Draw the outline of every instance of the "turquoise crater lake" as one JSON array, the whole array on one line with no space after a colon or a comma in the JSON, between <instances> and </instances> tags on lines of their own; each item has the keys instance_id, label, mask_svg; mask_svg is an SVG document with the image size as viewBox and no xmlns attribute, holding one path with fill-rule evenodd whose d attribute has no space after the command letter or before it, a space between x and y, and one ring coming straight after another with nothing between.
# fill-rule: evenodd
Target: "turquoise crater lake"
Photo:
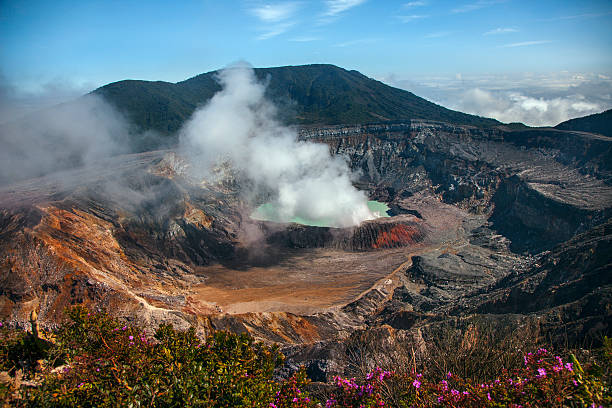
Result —
<instances>
[{"instance_id":1,"label":"turquoise crater lake","mask_svg":"<svg viewBox=\"0 0 612 408\"><path fill-rule=\"evenodd\" d=\"M267 221L281 223L296 223L309 226L326 227L334 226L332 220L321 219L317 220L313 220L300 217L294 217L288 220L284 220L280 218L277 209L273 203L266 203L259 206L250 216L253 219L260 221ZM376 201L368 201L367 205L370 211L379 217L389 217L388 212L390 208L384 203Z\"/></svg>"}]
</instances>

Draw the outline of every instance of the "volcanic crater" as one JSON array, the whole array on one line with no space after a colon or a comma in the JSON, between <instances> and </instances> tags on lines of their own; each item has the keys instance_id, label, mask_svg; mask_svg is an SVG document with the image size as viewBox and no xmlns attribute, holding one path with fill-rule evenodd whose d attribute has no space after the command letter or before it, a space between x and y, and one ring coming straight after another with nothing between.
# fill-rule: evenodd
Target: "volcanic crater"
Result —
<instances>
[{"instance_id":1,"label":"volcanic crater","mask_svg":"<svg viewBox=\"0 0 612 408\"><path fill-rule=\"evenodd\" d=\"M333 154L342 155L361 177L354 182L370 199L388 203L393 216L368 221L347 229L256 221L250 218L254 206L241 193L242 179L232 171L222 171L225 177L205 181L191 177L179 153L163 150L119 156L40 178L11 184L0 189L0 315L9 324L27 327L30 312L37 309L43 326L54 327L66 307L77 303L109 312L127 321L152 328L165 321L181 329L194 325L201 334L220 329L245 331L266 342L280 342L302 359L311 358L291 346L329 348L359 329L382 326L404 332L432 322L472 313L521 313L514 303L529 296L529 283L539 279L536 293L549 293L545 283L563 266L557 263L584 246L586 255L572 264L572 281L564 287L570 307L557 297L554 304L533 302L528 313L552 322L548 327L559 334L568 328L578 337L610 326L610 311L594 301L594 293L610 293L609 219L612 200L611 174L612 138L559 130L516 131L502 127L478 128L418 120L403 123L301 128L300 139L325 143ZM584 289L583 281L598 281L597 288ZM590 266L596 259L598 279L592 278ZM542 149L552 139L563 141Z\"/></svg>"}]
</instances>

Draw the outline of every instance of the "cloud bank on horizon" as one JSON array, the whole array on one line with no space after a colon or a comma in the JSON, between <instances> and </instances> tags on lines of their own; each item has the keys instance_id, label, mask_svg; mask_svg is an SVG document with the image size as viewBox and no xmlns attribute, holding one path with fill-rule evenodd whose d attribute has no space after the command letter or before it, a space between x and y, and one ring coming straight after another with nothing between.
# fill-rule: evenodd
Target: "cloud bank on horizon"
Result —
<instances>
[{"instance_id":1,"label":"cloud bank on horizon","mask_svg":"<svg viewBox=\"0 0 612 408\"><path fill-rule=\"evenodd\" d=\"M478 88L474 88L465 91L458 100L457 105L465 112L494 118L506 123L518 122L533 126L553 126L569 119L600 112L604 110L602 105L589 101L582 95L577 94L560 97L547 98L543 97L531 97L519 92L501 92L489 91Z\"/></svg>"},{"instance_id":2,"label":"cloud bank on horizon","mask_svg":"<svg viewBox=\"0 0 612 408\"><path fill-rule=\"evenodd\" d=\"M493 118L505 123L519 122L531 126L554 126L567 120L605 111L612 108L612 77L601 74L582 74L563 72L543 75L525 74L511 77L503 75L474 76L457 74L452 77L419 78L407 80L401 79L393 74L378 78L390 85L405 89L434 102L453 109L481 116Z\"/></svg>"}]
</instances>

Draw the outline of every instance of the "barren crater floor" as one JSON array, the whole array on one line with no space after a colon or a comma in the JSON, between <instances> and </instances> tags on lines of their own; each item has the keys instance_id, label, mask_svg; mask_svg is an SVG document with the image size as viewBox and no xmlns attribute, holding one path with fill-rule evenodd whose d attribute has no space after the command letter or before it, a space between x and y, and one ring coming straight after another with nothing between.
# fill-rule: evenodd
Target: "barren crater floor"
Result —
<instances>
[{"instance_id":1,"label":"barren crater floor","mask_svg":"<svg viewBox=\"0 0 612 408\"><path fill-rule=\"evenodd\" d=\"M307 249L287 251L285 259L277 265L264 267L251 267L240 270L218 265L198 268L197 272L204 274L207 278L204 283L192 288L195 293L194 300L207 303L213 303L220 307L223 312L235 314L251 312L287 312L299 314L311 314L344 305L354 300L381 280L385 280L399 266L410 259L411 252L404 248L365 252L347 252L339 250L321 249Z\"/></svg>"}]
</instances>

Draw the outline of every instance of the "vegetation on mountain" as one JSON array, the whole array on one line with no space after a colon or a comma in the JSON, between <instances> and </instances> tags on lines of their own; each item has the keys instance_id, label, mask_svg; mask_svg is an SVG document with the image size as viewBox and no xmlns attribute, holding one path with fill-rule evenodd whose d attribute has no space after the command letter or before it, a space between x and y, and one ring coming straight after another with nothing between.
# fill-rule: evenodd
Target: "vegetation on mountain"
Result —
<instances>
[{"instance_id":1,"label":"vegetation on mountain","mask_svg":"<svg viewBox=\"0 0 612 408\"><path fill-rule=\"evenodd\" d=\"M413 354L411 363L407 360L396 361L394 367L382 368L375 366L356 378L334 377L333 382L324 386L325 391L314 393L303 368L287 379L275 378L275 370L284 360L277 346L268 346L255 342L249 335L216 332L202 342L193 329L178 331L167 325L161 325L152 337L136 327L127 326L102 313L92 313L81 307L76 307L68 311L68 320L45 340L29 333L4 327L0 327L0 367L4 379L0 389L0 399L13 406L64 407L148 406L153 407L318 407L379 407L384 406L407 407L562 407L608 406L612 401L611 383L612 341L605 337L602 349L591 352L589 363L583 367L574 354L556 355L543 348L525 354L519 368L507 369L503 368L488 379L481 379L449 370L440 378L434 378L418 366ZM510 354L516 354L520 350L505 350L499 355L488 356L492 361ZM489 361L474 362L485 366Z\"/></svg>"},{"instance_id":2,"label":"vegetation on mountain","mask_svg":"<svg viewBox=\"0 0 612 408\"><path fill-rule=\"evenodd\" d=\"M596 133L607 136L612 137L612 109L600 113L569 120L558 124L555 128L563 130L583 131L584 132Z\"/></svg>"},{"instance_id":3,"label":"vegetation on mountain","mask_svg":"<svg viewBox=\"0 0 612 408\"><path fill-rule=\"evenodd\" d=\"M500 125L498 121L451 110L430 102L407 91L395 88L365 76L357 71L348 71L332 65L316 64L310 65L254 69L256 76L267 85L267 95L282 109L279 113L283 121L293 124L314 125L355 124L416 119L426 119L466 125L483 126ZM213 71L176 83L128 80L112 83L95 90L95 94L102 95L121 112L125 113L131 122L142 130L151 130L167 135L173 135L198 107L206 103L221 88L216 79L217 72Z\"/></svg>"}]
</instances>

